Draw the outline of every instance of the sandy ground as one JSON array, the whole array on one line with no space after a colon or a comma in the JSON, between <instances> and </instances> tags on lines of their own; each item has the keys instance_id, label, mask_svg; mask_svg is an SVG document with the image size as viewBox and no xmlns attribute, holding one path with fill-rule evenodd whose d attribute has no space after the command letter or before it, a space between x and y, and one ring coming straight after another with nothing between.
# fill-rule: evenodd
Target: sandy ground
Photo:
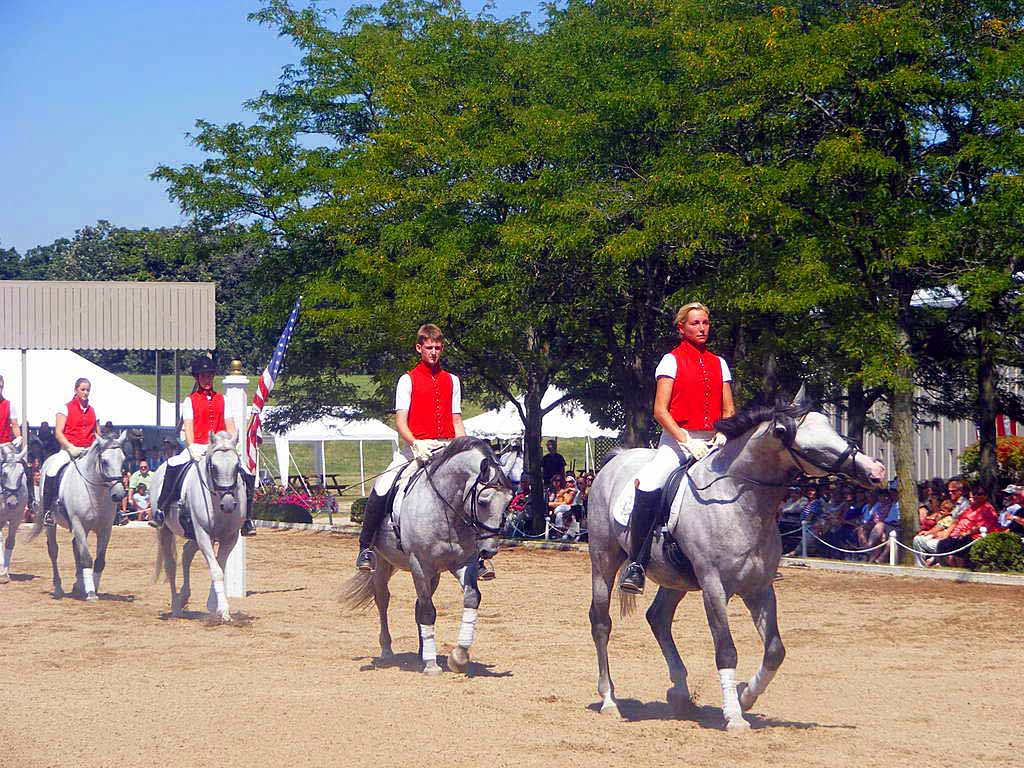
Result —
<instances>
[{"instance_id":1,"label":"sandy ground","mask_svg":"<svg viewBox=\"0 0 1024 768\"><path fill-rule=\"evenodd\" d=\"M209 576L198 558L193 613L171 620L166 585L150 583L155 539L145 530L115 529L99 603L51 598L46 547L41 541L15 549L14 582L0 587L0 765L21 768L40 766L417 766L733 766L737 765L828 766L1008 765L1024 745L1019 682L1024 589L791 570L777 586L788 661L752 713L753 731L736 736L724 732L710 640L699 599L686 598L677 614L676 633L698 704L693 714L677 719L664 702L668 673L642 616L616 622L612 639L612 667L623 718L597 713L596 667L588 620L589 562L586 553L512 550L498 556L499 579L486 585L471 673L427 678L418 672L410 577L399 573L393 580L392 627L399 664L377 667L376 613L341 616L335 597L340 581L350 573L356 542L335 534L261 530L249 548L249 595L234 602L236 625L210 626L202 613ZM456 635L461 601L453 579L439 588L439 650L446 652ZM761 657L757 636L739 601L731 609L744 680ZM70 586L72 564L67 532L61 531L63 572Z\"/></svg>"}]
</instances>

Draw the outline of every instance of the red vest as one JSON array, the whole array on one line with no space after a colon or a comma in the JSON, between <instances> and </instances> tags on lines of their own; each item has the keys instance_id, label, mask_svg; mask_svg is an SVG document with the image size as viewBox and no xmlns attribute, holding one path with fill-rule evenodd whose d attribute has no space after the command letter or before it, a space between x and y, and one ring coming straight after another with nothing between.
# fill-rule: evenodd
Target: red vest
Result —
<instances>
[{"instance_id":1,"label":"red vest","mask_svg":"<svg viewBox=\"0 0 1024 768\"><path fill-rule=\"evenodd\" d=\"M90 404L83 413L79 399L75 398L66 404L67 416L63 431L64 437L74 446L85 448L91 446L95 438L95 432L97 424L97 418L93 408Z\"/></svg>"},{"instance_id":2,"label":"red vest","mask_svg":"<svg viewBox=\"0 0 1024 768\"><path fill-rule=\"evenodd\" d=\"M436 376L428 366L421 362L408 373L412 382L411 402L408 417L408 425L415 439L451 439L455 437L454 425L452 416L453 380L451 374L440 368Z\"/></svg>"},{"instance_id":3,"label":"red vest","mask_svg":"<svg viewBox=\"0 0 1024 768\"><path fill-rule=\"evenodd\" d=\"M225 401L222 394L213 392L208 396L200 390L190 395L193 412L193 439L195 444L208 444L211 432L220 432L226 430L225 417Z\"/></svg>"},{"instance_id":4,"label":"red vest","mask_svg":"<svg viewBox=\"0 0 1024 768\"><path fill-rule=\"evenodd\" d=\"M677 372L674 380L668 412L682 428L698 430L712 430L715 421L722 417L722 396L723 384L721 363L718 357L706 349L702 351L688 341L684 341L671 351L677 362Z\"/></svg>"},{"instance_id":5,"label":"red vest","mask_svg":"<svg viewBox=\"0 0 1024 768\"><path fill-rule=\"evenodd\" d=\"M10 426L10 401L6 399L0 401L0 444L12 442L13 438L13 433Z\"/></svg>"}]
</instances>

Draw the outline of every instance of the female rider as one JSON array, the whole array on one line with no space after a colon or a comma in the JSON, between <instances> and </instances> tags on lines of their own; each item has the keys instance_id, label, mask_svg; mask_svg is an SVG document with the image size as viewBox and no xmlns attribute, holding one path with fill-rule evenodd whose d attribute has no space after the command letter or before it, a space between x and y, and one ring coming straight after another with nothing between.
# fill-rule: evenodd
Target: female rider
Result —
<instances>
[{"instance_id":1,"label":"female rider","mask_svg":"<svg viewBox=\"0 0 1024 768\"><path fill-rule=\"evenodd\" d=\"M655 456L638 474L630 525L630 561L618 586L622 591L638 594L644 592L645 568L649 559L651 537L657 514L663 484L675 467L703 458L712 447L719 447L725 443L725 435L713 431L713 424L719 419L733 415L734 407L731 386L732 376L725 360L710 352L706 347L710 326L708 307L698 302L692 302L681 307L674 320L681 339L677 347L663 357L656 370L656 390L653 415L663 430Z\"/></svg>"},{"instance_id":2,"label":"female rider","mask_svg":"<svg viewBox=\"0 0 1024 768\"><path fill-rule=\"evenodd\" d=\"M57 483L53 481L60 469L83 454L100 435L100 422L93 407L89 403L91 384L87 378L80 378L75 381L74 397L57 412L55 420L55 437L62 450L48 457L42 466L43 488L43 525L54 526L51 508L57 493Z\"/></svg>"}]
</instances>

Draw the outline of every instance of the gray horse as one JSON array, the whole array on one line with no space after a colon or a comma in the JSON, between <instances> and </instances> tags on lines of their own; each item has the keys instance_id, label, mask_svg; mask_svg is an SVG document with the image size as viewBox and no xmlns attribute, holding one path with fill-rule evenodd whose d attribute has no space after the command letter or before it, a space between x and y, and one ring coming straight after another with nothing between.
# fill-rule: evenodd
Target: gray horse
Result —
<instances>
[{"instance_id":1,"label":"gray horse","mask_svg":"<svg viewBox=\"0 0 1024 768\"><path fill-rule=\"evenodd\" d=\"M28 450L27 440L19 453L10 443L0 446L0 508L0 546L0 584L7 584L10 580L9 572L18 526L23 522L28 500L28 485L29 479L24 461ZM7 528L6 540L3 534L3 527Z\"/></svg>"},{"instance_id":2,"label":"gray horse","mask_svg":"<svg viewBox=\"0 0 1024 768\"><path fill-rule=\"evenodd\" d=\"M192 464L182 477L181 503L195 538L190 537L177 514L168 514L158 533L159 546L155 566L155 578L163 569L170 587L172 615L180 617L190 598L190 565L196 553L202 552L210 569L211 585L207 601L210 618L230 623L231 618L225 590L224 571L228 558L237 543L242 524L246 517L246 497L237 450L237 438L226 432L212 433L206 455ZM181 590L176 588L176 571L177 555L175 536L186 538L182 551L183 580ZM164 479L165 463L154 473L152 498L159 498Z\"/></svg>"},{"instance_id":3,"label":"gray horse","mask_svg":"<svg viewBox=\"0 0 1024 768\"><path fill-rule=\"evenodd\" d=\"M689 562L680 569L671 565L664 537L654 543L647 575L661 586L646 615L666 660L672 686L667 693L669 704L682 712L692 705L686 671L670 631L676 607L687 592L700 590L713 639L723 698L723 711L728 731L749 729L744 716L774 676L786 655L779 632L773 579L782 553L776 511L790 483L800 472L813 476L843 474L866 486L879 486L885 478L885 467L832 430L827 417L802 405L751 408L715 425L729 438L725 446L692 466L672 502L667 530ZM617 455L600 471L591 490L589 513L593 596L589 615L599 668L598 691L604 713L619 713L608 665L608 643L611 627L609 605L618 570L627 558L629 529L618 522L612 512L633 496L633 479L654 451L636 448ZM737 654L728 623L727 604L733 594L742 597L765 644L762 665L748 683L735 685ZM634 608L635 596L620 593L624 616Z\"/></svg>"},{"instance_id":4,"label":"gray horse","mask_svg":"<svg viewBox=\"0 0 1024 768\"><path fill-rule=\"evenodd\" d=\"M452 573L463 587L464 607L458 640L449 657L450 668L460 672L468 669L470 648L474 639L476 619L481 596L477 585L478 557L491 558L497 553L504 514L513 495L513 486L488 444L479 438L461 437L450 442L412 482L405 492L400 515L400 542L387 518L376 536L377 565L374 573L359 572L343 585L341 602L349 611L363 608L375 600L379 614L381 658L393 656L387 613L390 597L388 583L396 568L411 571L417 594L415 613L420 639L420 654L426 675L436 675L442 671L437 662L435 630L436 611L432 598L444 570ZM414 462L402 473L411 475L415 468ZM513 460L509 471L520 471Z\"/></svg>"},{"instance_id":5,"label":"gray horse","mask_svg":"<svg viewBox=\"0 0 1024 768\"><path fill-rule=\"evenodd\" d=\"M72 594L82 595L89 601L97 600L100 581L106 562L105 556L117 508L125 493L121 477L124 458L123 443L127 433L105 433L79 457L70 461L63 473L52 510L55 522L73 533L73 548L76 565L76 578ZM47 526L46 530L48 551L51 560L54 595L59 598L64 594L57 560L59 551L56 526ZM96 555L94 559L88 547L87 534L96 532ZM40 512L29 540L35 539L44 527Z\"/></svg>"}]
</instances>

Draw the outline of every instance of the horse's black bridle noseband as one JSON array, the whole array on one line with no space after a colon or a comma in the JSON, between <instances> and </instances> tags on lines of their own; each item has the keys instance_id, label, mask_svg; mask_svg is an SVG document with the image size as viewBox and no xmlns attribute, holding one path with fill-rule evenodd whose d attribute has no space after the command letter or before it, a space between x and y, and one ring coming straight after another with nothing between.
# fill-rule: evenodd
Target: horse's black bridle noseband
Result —
<instances>
[{"instance_id":1,"label":"horse's black bridle noseband","mask_svg":"<svg viewBox=\"0 0 1024 768\"><path fill-rule=\"evenodd\" d=\"M806 417L806 413L796 425L792 431L786 429L786 437L781 439L781 441L800 472L809 475L802 461L819 471L832 475L841 475L854 476L856 468L856 457L861 452L858 444L848 436L842 436L846 443L846 448L831 466L825 467L818 464L804 452L793 446L796 432ZM848 460L850 464L850 471L846 472L843 468ZM773 431L778 423L774 418L770 427Z\"/></svg>"},{"instance_id":2,"label":"horse's black bridle noseband","mask_svg":"<svg viewBox=\"0 0 1024 768\"><path fill-rule=\"evenodd\" d=\"M27 466L24 460L14 460L0 463L0 466L16 464L22 466L22 471L21 475L13 488L9 488L4 482L2 474L0 472L0 490L4 494L10 494L15 495L20 491L23 480L27 488Z\"/></svg>"}]
</instances>

